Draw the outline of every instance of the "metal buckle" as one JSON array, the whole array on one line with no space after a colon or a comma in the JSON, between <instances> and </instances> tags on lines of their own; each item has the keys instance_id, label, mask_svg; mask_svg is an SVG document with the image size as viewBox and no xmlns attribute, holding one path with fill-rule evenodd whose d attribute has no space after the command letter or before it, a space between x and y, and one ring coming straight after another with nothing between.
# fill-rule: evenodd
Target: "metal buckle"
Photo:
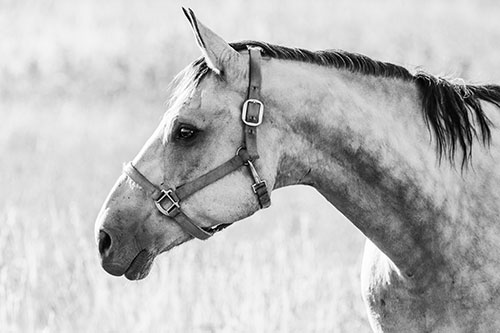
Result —
<instances>
[{"instance_id":1,"label":"metal buckle","mask_svg":"<svg viewBox=\"0 0 500 333\"><path fill-rule=\"evenodd\" d=\"M247 99L244 103L242 109L242 114L241 118L243 122L244 123L249 126L254 127L258 126L262 123L263 119L264 111L264 107L263 103L259 100L255 99ZM259 106L259 113L256 122L248 121L247 118L248 107L249 103L256 104L260 105Z\"/></svg>"},{"instance_id":2,"label":"metal buckle","mask_svg":"<svg viewBox=\"0 0 500 333\"><path fill-rule=\"evenodd\" d=\"M267 187L267 184L265 180L263 180L259 182L252 185L252 189L255 194L257 194L257 190L262 187Z\"/></svg>"},{"instance_id":3,"label":"metal buckle","mask_svg":"<svg viewBox=\"0 0 500 333\"><path fill-rule=\"evenodd\" d=\"M176 200L172 194L175 193L170 189L166 191L165 190L161 190L161 195L156 201L155 199L155 204L157 208L161 213L165 215L170 216L170 214L175 208L180 209L179 201ZM168 198L171 204L171 206L166 209L161 205L161 202L166 198Z\"/></svg>"},{"instance_id":4,"label":"metal buckle","mask_svg":"<svg viewBox=\"0 0 500 333\"><path fill-rule=\"evenodd\" d=\"M247 163L248 166L253 177L255 182L252 186L252 189L255 194L257 194L258 187L259 188L263 187L261 186L267 187L267 185L266 181L260 178L259 174L258 174L254 165L252 161L250 159Z\"/></svg>"}]
</instances>

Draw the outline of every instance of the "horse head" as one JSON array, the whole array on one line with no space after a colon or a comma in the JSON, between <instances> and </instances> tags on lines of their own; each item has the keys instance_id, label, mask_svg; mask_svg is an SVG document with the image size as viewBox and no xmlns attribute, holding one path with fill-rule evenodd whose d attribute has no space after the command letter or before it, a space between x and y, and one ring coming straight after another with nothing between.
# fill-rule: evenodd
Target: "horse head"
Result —
<instances>
[{"instance_id":1,"label":"horse head","mask_svg":"<svg viewBox=\"0 0 500 333\"><path fill-rule=\"evenodd\" d=\"M259 100L248 102L252 71L256 71L260 83L260 68L249 69L250 52L238 52L220 37L201 23L189 9L184 11L190 23L203 57L195 61L179 74L174 81L174 92L168 108L158 127L135 158L124 170L105 201L97 218L95 232L103 267L108 273L118 276L125 274L128 279L140 279L147 276L155 256L195 237L207 238L221 225L225 226L248 216L269 204L268 192L275 184L279 150L271 117L266 116L262 124L263 106ZM255 60L256 66L260 66L260 59ZM256 140L257 123L259 134Z\"/></svg>"}]
</instances>

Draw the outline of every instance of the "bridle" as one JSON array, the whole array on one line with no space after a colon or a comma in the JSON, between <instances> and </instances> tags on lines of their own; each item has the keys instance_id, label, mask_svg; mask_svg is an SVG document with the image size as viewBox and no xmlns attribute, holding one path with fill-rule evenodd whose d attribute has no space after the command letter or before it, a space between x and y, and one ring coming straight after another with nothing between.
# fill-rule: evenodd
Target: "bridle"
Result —
<instances>
[{"instance_id":1,"label":"bridle","mask_svg":"<svg viewBox=\"0 0 500 333\"><path fill-rule=\"evenodd\" d=\"M181 227L185 231L192 236L203 240L211 237L214 233L223 229L231 224L221 224L208 228L200 226L189 218L181 209L181 202L194 193L222 178L243 166L247 166L254 181L252 188L259 202L260 208L266 208L270 206L270 197L265 180L261 179L255 167L254 163L259 157L257 150L257 127L263 122L264 106L260 100L261 74L260 64L261 56L261 49L257 47L249 47L249 85L247 97L242 106L241 120L244 124L244 145L238 148L234 157L212 170L191 181L174 188L170 187L163 188L152 183L130 162L124 166L123 172L143 189L153 200L159 212L175 220Z\"/></svg>"}]
</instances>

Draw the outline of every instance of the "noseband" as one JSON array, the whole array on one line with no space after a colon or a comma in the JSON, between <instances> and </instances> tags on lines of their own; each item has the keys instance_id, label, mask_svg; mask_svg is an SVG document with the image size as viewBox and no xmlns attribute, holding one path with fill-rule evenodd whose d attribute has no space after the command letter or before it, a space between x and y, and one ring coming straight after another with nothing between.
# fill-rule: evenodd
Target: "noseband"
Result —
<instances>
[{"instance_id":1,"label":"noseband","mask_svg":"<svg viewBox=\"0 0 500 333\"><path fill-rule=\"evenodd\" d=\"M169 187L165 189L152 183L129 162L124 168L124 173L140 186L153 200L158 210L163 214L173 219L188 233L192 236L203 240L211 237L214 233L223 229L231 224L222 224L209 228L201 227L189 218L182 210L180 205L183 200L203 188L243 166L247 166L254 181L252 188L259 202L260 208L266 208L270 206L270 197L265 180L261 179L255 167L254 163L259 157L257 150L257 127L263 122L264 106L260 99L261 73L260 67L261 51L258 47L249 47L249 85L247 97L242 106L241 120L244 124L244 145L237 149L235 156L221 165L201 176L176 188Z\"/></svg>"}]
</instances>

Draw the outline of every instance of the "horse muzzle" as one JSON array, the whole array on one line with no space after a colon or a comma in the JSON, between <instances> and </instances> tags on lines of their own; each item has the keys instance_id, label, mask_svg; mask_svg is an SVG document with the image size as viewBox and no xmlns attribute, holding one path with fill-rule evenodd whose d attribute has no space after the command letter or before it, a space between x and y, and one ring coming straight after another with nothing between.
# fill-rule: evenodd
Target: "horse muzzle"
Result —
<instances>
[{"instance_id":1,"label":"horse muzzle","mask_svg":"<svg viewBox=\"0 0 500 333\"><path fill-rule=\"evenodd\" d=\"M118 242L114 240L110 232L100 229L98 237L98 247L101 260L101 264L104 270L108 273L115 276L120 276L125 275L126 278L130 280L137 280L146 277L149 273L153 262L156 255L155 251L144 249L138 250L136 246L135 247L136 242L130 242L125 246L120 246Z\"/></svg>"}]
</instances>

